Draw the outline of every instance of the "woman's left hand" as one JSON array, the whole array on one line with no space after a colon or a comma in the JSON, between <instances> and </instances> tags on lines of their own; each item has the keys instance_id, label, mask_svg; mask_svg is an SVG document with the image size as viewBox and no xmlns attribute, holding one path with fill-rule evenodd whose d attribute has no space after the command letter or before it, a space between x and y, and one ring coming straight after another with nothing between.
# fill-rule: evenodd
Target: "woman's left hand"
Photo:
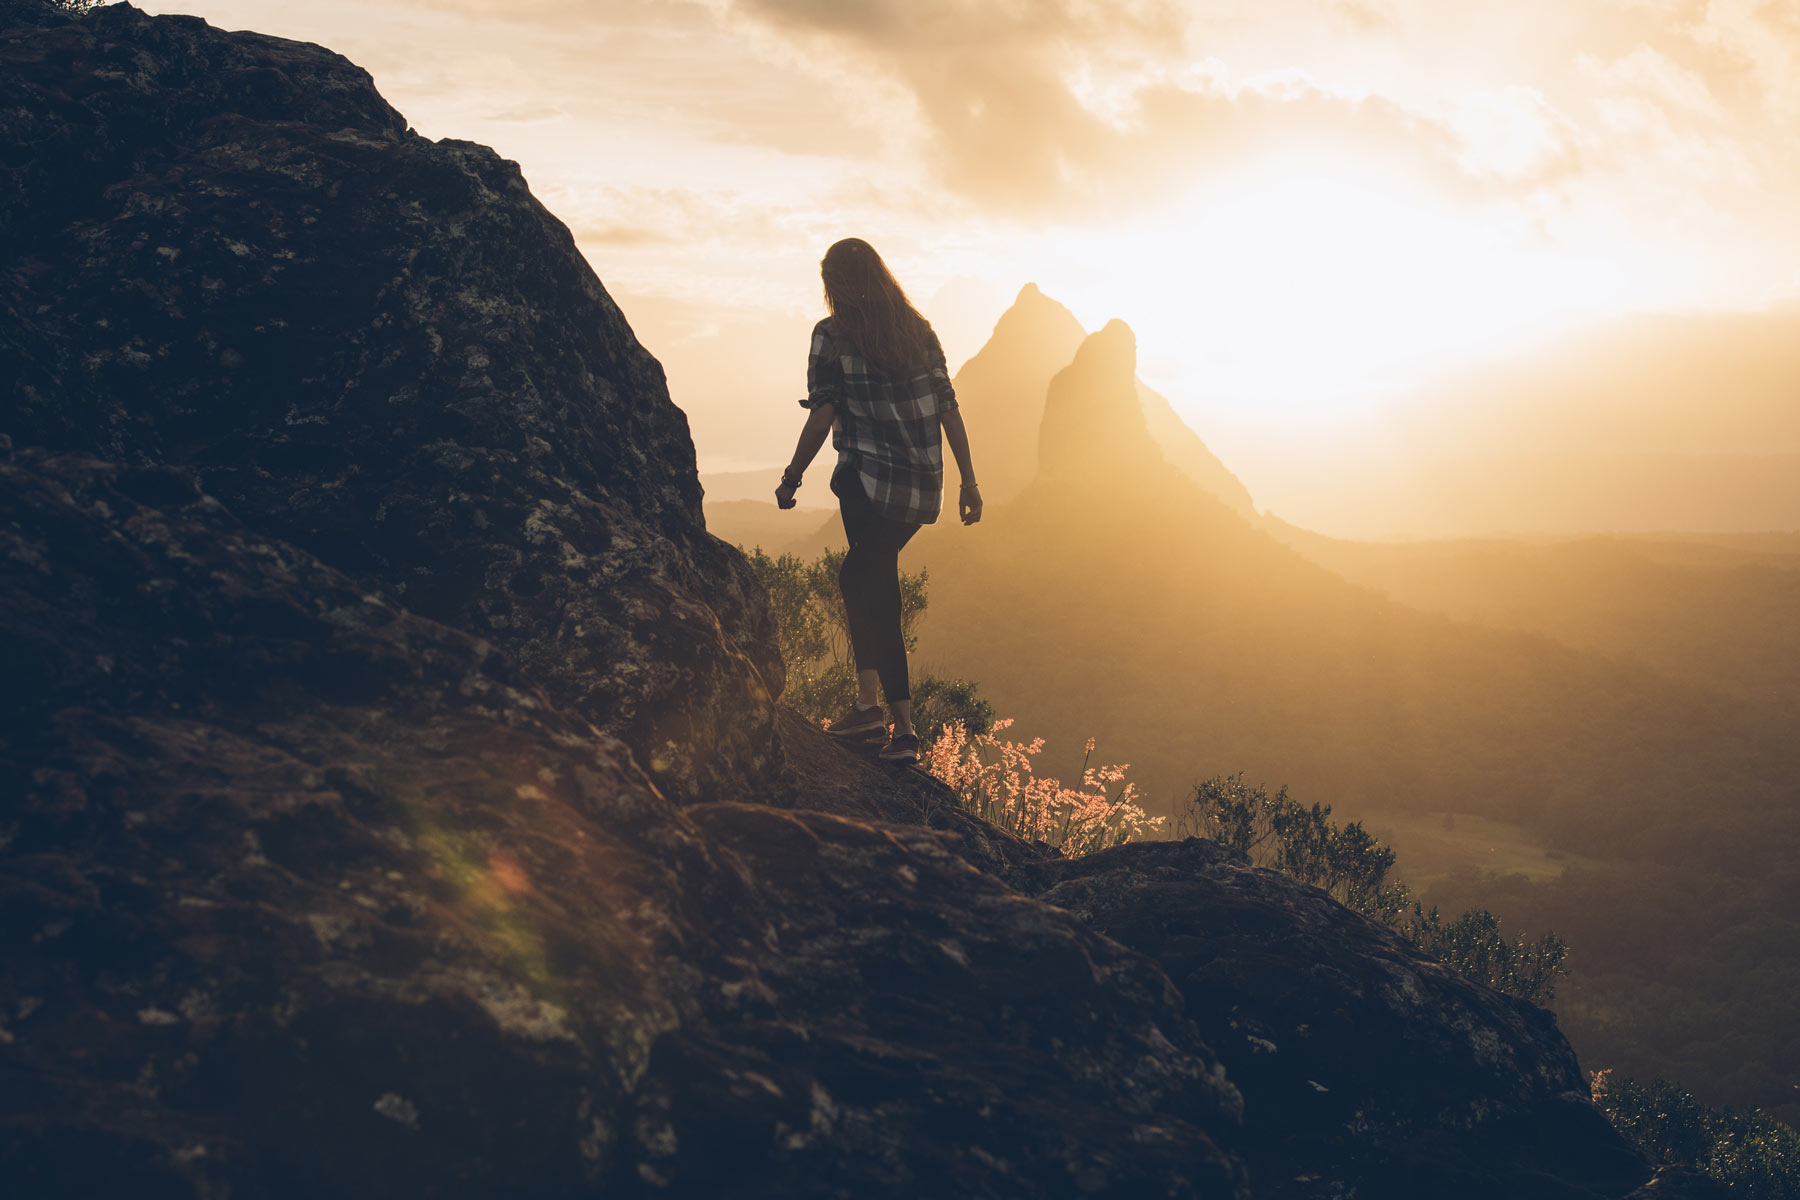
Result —
<instances>
[{"instance_id":1,"label":"woman's left hand","mask_svg":"<svg viewBox=\"0 0 1800 1200\"><path fill-rule=\"evenodd\" d=\"M796 504L795 493L798 485L792 485L784 481L775 488L775 496L778 507L783 510L792 509Z\"/></svg>"},{"instance_id":2,"label":"woman's left hand","mask_svg":"<svg viewBox=\"0 0 1800 1200\"><path fill-rule=\"evenodd\" d=\"M960 493L958 509L960 518L965 525L971 525L980 521L983 505L978 487L972 484L962 486Z\"/></svg>"}]
</instances>

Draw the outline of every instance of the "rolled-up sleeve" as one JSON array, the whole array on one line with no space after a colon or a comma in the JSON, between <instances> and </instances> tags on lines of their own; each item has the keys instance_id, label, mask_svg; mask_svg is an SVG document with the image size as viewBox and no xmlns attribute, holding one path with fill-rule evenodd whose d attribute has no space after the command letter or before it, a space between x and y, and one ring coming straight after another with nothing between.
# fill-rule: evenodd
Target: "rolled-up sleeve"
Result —
<instances>
[{"instance_id":1,"label":"rolled-up sleeve","mask_svg":"<svg viewBox=\"0 0 1800 1200\"><path fill-rule=\"evenodd\" d=\"M814 326L807 370L807 396L798 403L809 410L825 405L837 406L841 404L843 377L842 364L833 352L833 340L824 321Z\"/></svg>"}]
</instances>

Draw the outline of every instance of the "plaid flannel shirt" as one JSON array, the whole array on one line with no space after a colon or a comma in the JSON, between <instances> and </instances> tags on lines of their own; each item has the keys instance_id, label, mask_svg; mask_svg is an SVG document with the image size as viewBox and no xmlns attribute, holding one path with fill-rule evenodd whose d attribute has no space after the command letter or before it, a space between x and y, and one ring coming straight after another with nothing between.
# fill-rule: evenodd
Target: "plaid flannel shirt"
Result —
<instances>
[{"instance_id":1,"label":"plaid flannel shirt","mask_svg":"<svg viewBox=\"0 0 1800 1200\"><path fill-rule=\"evenodd\" d=\"M840 465L855 469L876 512L893 521L924 524L935 522L941 510L943 479L941 413L958 407L941 344L933 332L927 368L904 379L890 378L848 345L837 347L829 317L818 322L813 329L807 376L808 396L799 403L809 409L828 402L834 409L833 443Z\"/></svg>"}]
</instances>

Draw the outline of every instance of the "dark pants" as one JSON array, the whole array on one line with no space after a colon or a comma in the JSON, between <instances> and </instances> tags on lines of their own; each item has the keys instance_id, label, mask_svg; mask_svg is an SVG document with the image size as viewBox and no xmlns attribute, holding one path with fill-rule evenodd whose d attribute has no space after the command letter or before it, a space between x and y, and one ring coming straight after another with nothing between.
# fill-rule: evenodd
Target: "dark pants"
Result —
<instances>
[{"instance_id":1,"label":"dark pants","mask_svg":"<svg viewBox=\"0 0 1800 1200\"><path fill-rule=\"evenodd\" d=\"M880 515L864 492L860 478L853 468L841 467L832 474L831 489L838 497L848 548L839 576L857 670L877 670L888 704L910 699L909 679L902 630L898 554L920 527L917 523L896 522Z\"/></svg>"}]
</instances>

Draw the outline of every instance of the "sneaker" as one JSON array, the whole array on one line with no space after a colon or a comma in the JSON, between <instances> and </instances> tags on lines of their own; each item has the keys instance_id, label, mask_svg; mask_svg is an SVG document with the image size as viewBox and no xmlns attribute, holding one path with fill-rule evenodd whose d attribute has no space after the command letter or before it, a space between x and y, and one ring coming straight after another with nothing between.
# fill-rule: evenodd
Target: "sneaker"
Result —
<instances>
[{"instance_id":1,"label":"sneaker","mask_svg":"<svg viewBox=\"0 0 1800 1200\"><path fill-rule=\"evenodd\" d=\"M886 732L886 725L881 706L877 704L868 708L859 708L853 701L845 715L827 726L826 733L839 737L859 737Z\"/></svg>"},{"instance_id":2,"label":"sneaker","mask_svg":"<svg viewBox=\"0 0 1800 1200\"><path fill-rule=\"evenodd\" d=\"M916 733L894 733L879 753L879 757L884 761L907 763L916 763L920 756L920 743Z\"/></svg>"}]
</instances>

